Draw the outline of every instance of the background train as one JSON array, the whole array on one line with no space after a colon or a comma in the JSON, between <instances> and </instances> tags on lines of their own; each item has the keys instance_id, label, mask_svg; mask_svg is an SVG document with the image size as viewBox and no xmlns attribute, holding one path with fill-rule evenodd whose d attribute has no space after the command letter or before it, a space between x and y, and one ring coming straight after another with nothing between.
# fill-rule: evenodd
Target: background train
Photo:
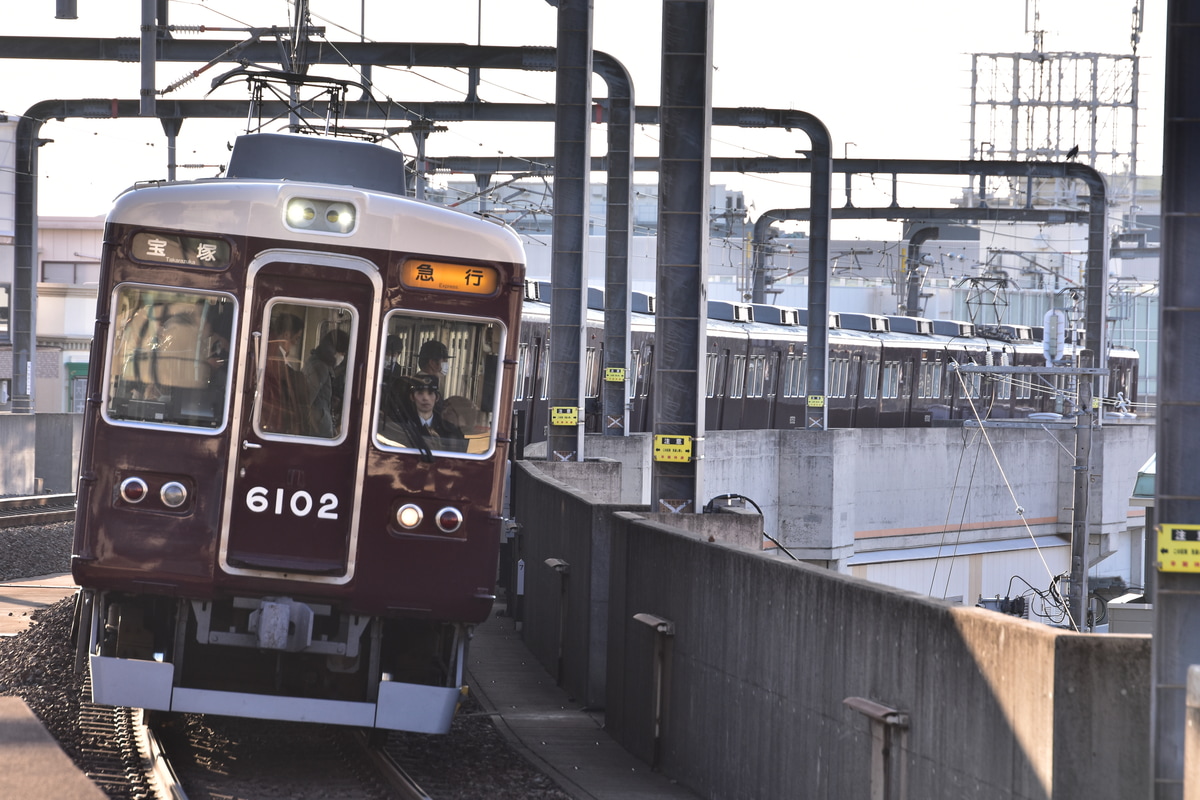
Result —
<instances>
[{"instance_id":1,"label":"background train","mask_svg":"<svg viewBox=\"0 0 1200 800\"><path fill-rule=\"evenodd\" d=\"M977 326L969 322L832 312L827 343L826 396L828 427L897 427L930 426L942 420L1027 418L1031 414L1068 412L1077 388L1071 376L998 375L994 379L977 373L957 373L954 364L1039 367L1046 366L1042 328L1015 325ZM807 313L804 309L710 301L708 306L706 430L804 428ZM523 419L521 445L544 440L548 423L546 389L549 306L539 298L549 296L548 285L530 283L523 315L515 407ZM630 352L626 363L631 432L652 432L654 335L653 297L634 292L631 304ZM601 432L600 392L604 363L603 291L590 288L584 369L587 432ZM1110 346L1104 402L1108 410L1132 409L1136 406L1139 355L1132 347ZM1070 364L1079 348L1070 331L1064 331L1062 352Z\"/></svg>"},{"instance_id":2,"label":"background train","mask_svg":"<svg viewBox=\"0 0 1200 800\"><path fill-rule=\"evenodd\" d=\"M518 237L503 225L403 197L403 160L397 152L360 142L257 133L237 139L226 178L135 187L118 198L107 219L81 460L72 571L82 590L76 619L79 657L90 662L94 699L101 704L445 733L461 697L468 630L492 610L524 273L524 251ZM421 426L420 408L430 397L459 411L459 424L432 431Z\"/></svg>"}]
</instances>

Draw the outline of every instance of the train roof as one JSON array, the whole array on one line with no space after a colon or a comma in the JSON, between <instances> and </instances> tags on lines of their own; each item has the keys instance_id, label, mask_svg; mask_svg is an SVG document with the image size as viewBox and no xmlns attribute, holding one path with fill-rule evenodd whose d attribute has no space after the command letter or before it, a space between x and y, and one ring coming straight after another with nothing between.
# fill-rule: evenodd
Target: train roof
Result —
<instances>
[{"instance_id":1,"label":"train roof","mask_svg":"<svg viewBox=\"0 0 1200 800\"><path fill-rule=\"evenodd\" d=\"M119 195L108 215L108 222L174 230L182 230L326 245L335 239L340 245L419 254L425 257L442 256L524 264L524 247L519 237L507 226L464 212L404 197L346 186L261 179L217 178L186 182L142 184ZM309 199L327 203L348 203L354 207L361 223L348 233L299 229L286 224L285 209L292 199Z\"/></svg>"},{"instance_id":2,"label":"train roof","mask_svg":"<svg viewBox=\"0 0 1200 800\"><path fill-rule=\"evenodd\" d=\"M282 180L347 186L402 196L407 194L405 184L405 157L398 151L361 141L290 134L258 133L238 136L235 140L226 173L228 178Z\"/></svg>"}]
</instances>

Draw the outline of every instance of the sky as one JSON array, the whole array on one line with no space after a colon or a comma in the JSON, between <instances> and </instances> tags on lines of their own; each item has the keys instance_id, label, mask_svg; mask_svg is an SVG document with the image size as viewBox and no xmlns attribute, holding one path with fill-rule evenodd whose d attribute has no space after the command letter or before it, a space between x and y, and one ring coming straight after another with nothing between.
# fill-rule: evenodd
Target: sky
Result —
<instances>
[{"instance_id":1,"label":"sky","mask_svg":"<svg viewBox=\"0 0 1200 800\"><path fill-rule=\"evenodd\" d=\"M1043 51L1129 54L1133 0L775 0L714 0L713 106L803 110L821 119L832 135L835 157L969 159L971 53L1023 53L1033 49L1033 29L1043 31ZM314 25L324 25L330 41L435 42L520 46L554 46L557 11L545 0L309 0ZM166 141L157 119L51 121L40 134L53 141L40 150L39 214L89 217L103 214L114 196L135 181L166 178ZM0 58L0 113L18 115L40 100L62 98L137 98L140 84L139 65L89 62L21 61ZM593 0L594 48L620 60L632 74L638 105L657 103L661 54L661 4L652 0ZM78 20L56 20L54 0L9 1L0 6L0 32L20 36L137 37L140 20L140 0L77 0ZM1141 60L1139 173L1153 176L1161 171L1162 83L1165 3L1149 2L1138 49ZM430 139L429 154L547 156L553 153L552 126L510 123L458 124ZM229 27L288 25L295 7L287 0L172 0L171 24ZM227 159L227 144L244 129L243 121L185 121L179 136L177 162L197 166L180 170L179 177L211 177ZM464 99L467 77L453 70L376 70L377 90L398 102ZM712 130L712 155L791 157L810 146L803 132L722 128ZM768 209L808 205L802 176L713 174L712 181L744 192L753 217ZM552 73L486 71L479 96L491 102L553 102ZM901 186L901 203L948 204L954 190L910 180ZM217 67L163 99L204 98ZM855 201L872 205L862 194L890 189L890 177L856 179ZM184 75L192 65L159 63L155 81L160 90ZM656 155L657 130L638 126L635 154ZM240 31L176 35L208 39L241 39ZM211 97L245 98L244 84L218 90ZM604 129L592 126L592 152L603 154ZM603 81L595 79L594 95L604 95ZM412 139L398 143L411 153Z\"/></svg>"}]
</instances>

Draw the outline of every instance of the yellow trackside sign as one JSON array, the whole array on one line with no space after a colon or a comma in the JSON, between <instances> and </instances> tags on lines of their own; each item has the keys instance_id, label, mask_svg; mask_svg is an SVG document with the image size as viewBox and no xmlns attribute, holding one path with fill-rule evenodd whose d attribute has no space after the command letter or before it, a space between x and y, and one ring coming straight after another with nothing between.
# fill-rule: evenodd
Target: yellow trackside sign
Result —
<instances>
[{"instance_id":1,"label":"yellow trackside sign","mask_svg":"<svg viewBox=\"0 0 1200 800\"><path fill-rule=\"evenodd\" d=\"M1200 573L1200 525L1180 525L1160 524L1158 528L1158 541L1157 566L1161 572L1191 572Z\"/></svg>"}]
</instances>

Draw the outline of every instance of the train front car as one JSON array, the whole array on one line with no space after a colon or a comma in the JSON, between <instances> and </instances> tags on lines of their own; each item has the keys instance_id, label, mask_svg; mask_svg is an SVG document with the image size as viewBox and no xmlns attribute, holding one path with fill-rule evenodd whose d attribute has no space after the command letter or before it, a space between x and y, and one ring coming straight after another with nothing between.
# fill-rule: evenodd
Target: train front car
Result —
<instances>
[{"instance_id":1,"label":"train front car","mask_svg":"<svg viewBox=\"0 0 1200 800\"><path fill-rule=\"evenodd\" d=\"M101 704L445 733L461 696L468 629L488 616L493 602L524 270L523 249L514 233L498 224L386 192L404 179L398 154L361 143L303 140L304 163L287 163L293 137L271 135L250 144L272 151L259 176L243 157L234 178L136 188L121 197L108 218L93 362L82 457L72 574L82 587L78 647L91 661L94 699ZM305 183L305 163L342 166L356 186L335 185L336 175Z\"/></svg>"}]
</instances>

